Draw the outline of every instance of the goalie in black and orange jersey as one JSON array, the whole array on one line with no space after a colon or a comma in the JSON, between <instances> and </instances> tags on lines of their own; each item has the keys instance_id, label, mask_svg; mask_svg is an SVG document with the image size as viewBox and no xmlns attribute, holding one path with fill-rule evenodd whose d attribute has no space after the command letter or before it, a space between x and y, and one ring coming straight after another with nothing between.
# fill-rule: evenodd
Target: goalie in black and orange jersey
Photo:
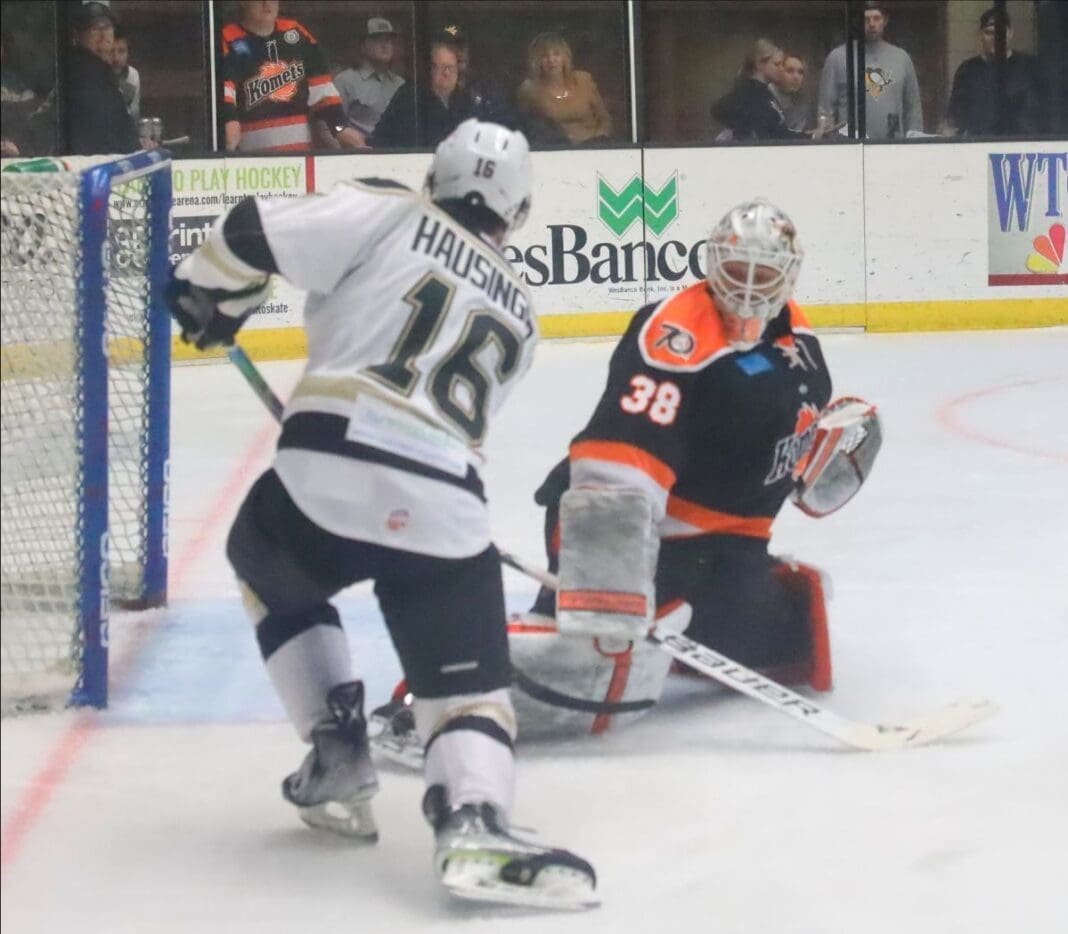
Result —
<instances>
[{"instance_id":1,"label":"goalie in black and orange jersey","mask_svg":"<svg viewBox=\"0 0 1068 934\"><path fill-rule=\"evenodd\" d=\"M806 683L819 692L831 689L831 661L822 574L810 566L777 558L767 551L774 519L787 498L813 517L829 514L851 498L866 478L882 440L875 407L859 399L831 400L831 380L819 341L792 295L802 257L794 225L780 209L758 199L733 208L714 229L707 244L707 279L638 312L611 357L606 387L590 419L534 497L546 510L546 542L551 570L559 570L559 592L542 591L531 612L510 621L510 642L521 736L601 731L642 714L658 700L672 659L641 637L655 621L661 630L674 629L741 663L789 683ZM380 714L382 750L404 745L402 712Z\"/></svg>"},{"instance_id":2,"label":"goalie in black and orange jersey","mask_svg":"<svg viewBox=\"0 0 1068 934\"><path fill-rule=\"evenodd\" d=\"M310 32L295 19L279 18L279 0L243 0L239 4L239 22L226 25L222 31L222 54L223 96L221 109L227 151L258 152L308 151L313 145L313 120L320 120L342 147L353 149L365 147L361 133L346 126L340 96L335 88L322 50Z\"/></svg>"}]
</instances>

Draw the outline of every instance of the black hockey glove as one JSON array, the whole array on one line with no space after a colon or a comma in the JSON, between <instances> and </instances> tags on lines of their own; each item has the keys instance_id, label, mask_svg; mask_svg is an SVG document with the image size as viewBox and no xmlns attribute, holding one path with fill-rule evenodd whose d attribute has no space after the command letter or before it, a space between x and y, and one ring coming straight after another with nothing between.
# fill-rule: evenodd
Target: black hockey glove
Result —
<instances>
[{"instance_id":1,"label":"black hockey glove","mask_svg":"<svg viewBox=\"0 0 1068 934\"><path fill-rule=\"evenodd\" d=\"M218 309L217 302L224 300L231 300L254 295L262 290L261 284L239 292L205 289L192 284L186 280L175 278L173 274L166 287L165 295L169 311L180 327L182 342L194 344L199 351L218 346L233 346L237 332L254 309L238 317L225 314Z\"/></svg>"}]
</instances>

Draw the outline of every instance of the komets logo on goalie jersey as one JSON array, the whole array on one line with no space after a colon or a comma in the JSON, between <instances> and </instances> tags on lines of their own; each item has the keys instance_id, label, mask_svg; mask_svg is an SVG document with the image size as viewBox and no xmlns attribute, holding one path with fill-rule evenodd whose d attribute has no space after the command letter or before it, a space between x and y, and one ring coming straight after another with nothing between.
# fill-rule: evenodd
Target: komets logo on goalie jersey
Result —
<instances>
[{"instance_id":1,"label":"komets logo on goalie jersey","mask_svg":"<svg viewBox=\"0 0 1068 934\"><path fill-rule=\"evenodd\" d=\"M266 101L282 103L293 100L297 93L300 83L306 75L306 69L303 61L298 60L290 62L266 62L260 66L258 73L246 81L243 86L247 108L251 109Z\"/></svg>"},{"instance_id":2,"label":"komets logo on goalie jersey","mask_svg":"<svg viewBox=\"0 0 1068 934\"><path fill-rule=\"evenodd\" d=\"M778 440L775 445L772 466L764 481L764 486L769 486L781 480L788 475L807 457L812 445L820 412L819 408L810 403L803 403L798 412L793 433Z\"/></svg>"}]
</instances>

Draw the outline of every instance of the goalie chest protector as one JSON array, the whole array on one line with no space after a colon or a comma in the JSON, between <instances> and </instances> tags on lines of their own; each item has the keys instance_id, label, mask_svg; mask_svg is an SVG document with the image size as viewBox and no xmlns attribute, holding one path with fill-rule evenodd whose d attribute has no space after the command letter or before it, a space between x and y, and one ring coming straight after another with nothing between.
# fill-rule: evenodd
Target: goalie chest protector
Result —
<instances>
[{"instance_id":1,"label":"goalie chest protector","mask_svg":"<svg viewBox=\"0 0 1068 934\"><path fill-rule=\"evenodd\" d=\"M793 486L791 472L810 441L818 414L830 399L831 381L818 341L801 309L791 301L767 326L762 342L746 353L733 349L726 339L712 295L703 281L660 303L639 310L612 357L606 388L588 425L572 442L571 461L581 457L616 460L645 469L669 494L661 534L667 538L714 532L768 538L773 519Z\"/></svg>"}]
</instances>

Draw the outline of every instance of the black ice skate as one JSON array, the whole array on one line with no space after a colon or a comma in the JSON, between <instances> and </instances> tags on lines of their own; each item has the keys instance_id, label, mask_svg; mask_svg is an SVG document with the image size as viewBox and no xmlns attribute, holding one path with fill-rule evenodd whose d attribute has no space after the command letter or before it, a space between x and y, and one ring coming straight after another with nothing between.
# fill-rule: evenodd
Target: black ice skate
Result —
<instances>
[{"instance_id":1,"label":"black ice skate","mask_svg":"<svg viewBox=\"0 0 1068 934\"><path fill-rule=\"evenodd\" d=\"M556 909L583 909L598 906L599 900L595 894L596 874L589 863L572 853L520 839L508 833L503 817L495 806L485 803L448 807L444 786L434 785L426 792L423 804L424 813L435 830L435 866L446 889L457 897L487 902Z\"/></svg>"},{"instance_id":2,"label":"black ice skate","mask_svg":"<svg viewBox=\"0 0 1068 934\"><path fill-rule=\"evenodd\" d=\"M369 800L378 792L378 781L369 753L366 724L363 714L363 685L360 680L334 687L327 696L327 705L333 719L314 728L311 737L313 746L299 770L286 777L282 785L283 797L297 807L301 818L310 826L325 829L367 843L377 842L378 835Z\"/></svg>"}]
</instances>

